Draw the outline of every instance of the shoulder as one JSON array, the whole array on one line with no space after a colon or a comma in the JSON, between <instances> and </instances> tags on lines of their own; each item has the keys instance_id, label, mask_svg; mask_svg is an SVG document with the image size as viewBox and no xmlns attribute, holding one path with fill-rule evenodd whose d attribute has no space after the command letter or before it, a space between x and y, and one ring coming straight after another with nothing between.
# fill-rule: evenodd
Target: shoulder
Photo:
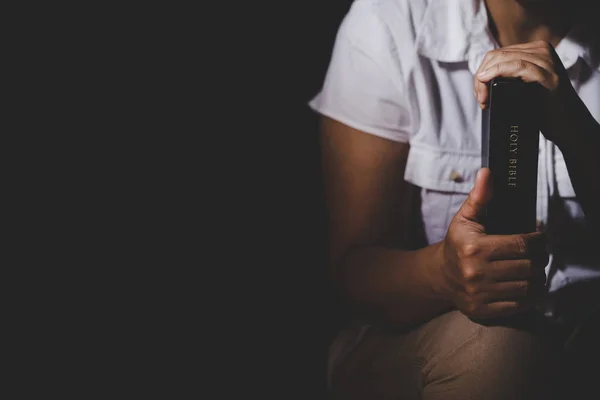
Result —
<instances>
[{"instance_id":1,"label":"shoulder","mask_svg":"<svg viewBox=\"0 0 600 400\"><path fill-rule=\"evenodd\" d=\"M354 0L340 28L340 34L345 35L350 42L359 47L368 49L372 51L381 50L393 44L409 44L415 41L422 19L431 0Z\"/></svg>"}]
</instances>

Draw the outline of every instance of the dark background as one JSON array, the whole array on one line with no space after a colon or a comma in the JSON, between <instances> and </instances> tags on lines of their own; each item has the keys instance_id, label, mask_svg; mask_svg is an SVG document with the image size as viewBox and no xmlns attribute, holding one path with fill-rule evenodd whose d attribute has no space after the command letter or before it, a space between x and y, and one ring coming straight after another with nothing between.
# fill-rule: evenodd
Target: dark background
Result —
<instances>
[{"instance_id":1,"label":"dark background","mask_svg":"<svg viewBox=\"0 0 600 400\"><path fill-rule=\"evenodd\" d=\"M128 314L121 319L142 334L123 341L126 347L133 343L142 355L134 363L145 364L142 382L151 392L159 382L169 397L194 392L208 398L234 398L254 396L264 399L326 399L326 358L328 346L344 318L331 292L324 263L326 231L318 136L318 117L306 104L320 90L329 62L337 30L351 0L309 0L300 2L248 2L215 4L221 10L156 10L157 19L148 19L153 40L145 39L153 72L140 81L141 97L153 93L139 106L142 139L131 146L148 158L134 179L122 182L130 191L147 197L130 208L137 214L135 232L144 231L135 257L144 256L143 273L133 273L132 283L152 274L147 296L138 301L148 313L140 324ZM160 24L168 15L173 17L168 25ZM146 180L138 189L137 185L141 176ZM139 80L139 69L131 72Z\"/></svg>"},{"instance_id":2,"label":"dark background","mask_svg":"<svg viewBox=\"0 0 600 400\"><path fill-rule=\"evenodd\" d=\"M285 21L292 26L290 45L283 53L289 53L286 65L287 80L280 88L284 106L282 123L287 129L281 130L274 128L270 133L281 140L282 161L283 171L289 171L286 177L280 177L277 181L286 183L278 187L284 189L282 201L270 210L278 215L284 225L274 230L284 235L276 234L273 238L277 248L274 269L280 268L276 259L287 260L279 274L285 295L281 298L289 298L289 314L281 319L290 322L277 331L280 335L275 341L282 350L286 349L280 365L288 366L276 374L279 378L278 386L292 398L326 398L326 357L328 345L343 322L343 315L333 296L328 282L324 263L326 230L318 140L318 116L305 104L320 90L329 62L338 26L352 1L346 0L305 3L304 8L296 3L294 21Z\"/></svg>"},{"instance_id":3,"label":"dark background","mask_svg":"<svg viewBox=\"0 0 600 400\"><path fill-rule=\"evenodd\" d=\"M89 37L75 31L70 36L83 42L65 46L65 52L85 67L66 69L61 63L61 94L66 83L85 95L69 96L73 104L66 119L82 123L74 128L75 147L78 160L69 164L69 174L77 175L75 182L91 186L85 200L62 205L83 228L71 230L66 255L74 248L82 255L72 262L78 278L78 294L67 299L78 311L68 315L69 322L86 332L77 336L82 345L74 349L73 369L92 381L83 392L101 390L113 393L112 386L127 385L127 393L136 398L143 390L145 398L187 398L195 392L206 398L318 399L326 397L326 349L344 319L329 288L324 262L326 227L320 171L317 116L306 104L321 88L338 27L351 0L309 0L300 2L244 2L201 5L202 10L157 5L127 10L107 10L110 16L91 26L85 18L79 22L91 30ZM69 178L68 189L80 194L84 191ZM78 316L91 319L83 329ZM91 56L84 59L79 51L87 48Z\"/></svg>"},{"instance_id":4,"label":"dark background","mask_svg":"<svg viewBox=\"0 0 600 400\"><path fill-rule=\"evenodd\" d=\"M328 345L343 322L344 316L335 300L328 282L324 263L326 227L320 169L320 158L318 138L318 116L307 106L307 102L320 90L328 66L337 29L351 2L347 0L288 3L284 12L287 17L271 15L265 26L274 26L268 30L266 43L267 77L263 88L268 87L270 100L268 115L259 111L259 116L265 116L264 144L265 198L268 202L257 206L263 216L269 215L274 218L267 226L268 234L258 236L269 244L258 253L267 260L264 278L268 281L258 286L265 287L266 319L265 346L275 350L273 363L267 370L267 391L280 394L281 398L316 399L326 397L326 354ZM256 224L264 227L266 218L258 217Z\"/></svg>"}]
</instances>

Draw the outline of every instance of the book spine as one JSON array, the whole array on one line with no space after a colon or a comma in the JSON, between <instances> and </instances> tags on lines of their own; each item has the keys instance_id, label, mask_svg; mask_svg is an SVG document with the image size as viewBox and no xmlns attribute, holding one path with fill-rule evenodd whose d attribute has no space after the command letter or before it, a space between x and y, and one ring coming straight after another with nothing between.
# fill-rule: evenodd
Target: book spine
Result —
<instances>
[{"instance_id":1,"label":"book spine","mask_svg":"<svg viewBox=\"0 0 600 400\"><path fill-rule=\"evenodd\" d=\"M539 135L537 89L536 84L523 83L520 79L493 79L489 87L490 98L488 107L483 111L482 122L482 166L490 168L493 179L493 196L486 208L484 219L484 226L488 234L516 234L536 231L536 213Z\"/></svg>"}]
</instances>

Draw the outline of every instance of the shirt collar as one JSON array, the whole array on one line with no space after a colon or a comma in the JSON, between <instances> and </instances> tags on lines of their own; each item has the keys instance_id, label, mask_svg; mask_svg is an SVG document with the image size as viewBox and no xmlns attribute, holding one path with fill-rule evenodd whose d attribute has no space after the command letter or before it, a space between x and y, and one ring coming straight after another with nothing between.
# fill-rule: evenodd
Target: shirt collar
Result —
<instances>
[{"instance_id":1,"label":"shirt collar","mask_svg":"<svg viewBox=\"0 0 600 400\"><path fill-rule=\"evenodd\" d=\"M568 69L574 65L580 57L584 61L591 67L600 70L600 63L598 57L600 52L598 48L598 37L594 34L594 30L583 24L575 26L559 43L555 49L561 60L565 68Z\"/></svg>"},{"instance_id":2,"label":"shirt collar","mask_svg":"<svg viewBox=\"0 0 600 400\"><path fill-rule=\"evenodd\" d=\"M499 46L493 38L488 27L487 11L483 0L431 0L425 12L423 23L416 39L416 48L418 53L428 58L447 63L468 62L469 68L474 74L486 52ZM600 49L598 49L599 40L593 29L587 29L585 25L581 24L574 27L555 49L566 69L571 68L580 58L593 68L600 70Z\"/></svg>"}]
</instances>

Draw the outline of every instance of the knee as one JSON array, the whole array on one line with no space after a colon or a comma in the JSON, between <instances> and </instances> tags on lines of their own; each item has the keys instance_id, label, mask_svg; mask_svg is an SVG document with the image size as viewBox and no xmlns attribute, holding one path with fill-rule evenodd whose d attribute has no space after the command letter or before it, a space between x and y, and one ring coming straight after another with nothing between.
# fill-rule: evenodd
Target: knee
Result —
<instances>
[{"instance_id":1,"label":"knee","mask_svg":"<svg viewBox=\"0 0 600 400\"><path fill-rule=\"evenodd\" d=\"M516 399L523 398L536 398L543 393L550 392L549 383L558 370L558 348L544 331L535 317L531 319L515 320L510 323L491 325L482 325L472 321L460 313L454 313L449 328L461 326L463 331L468 333L460 343L456 343L444 352L443 356L431 363L424 380L424 392L429 395L424 398L437 398L437 393L446 393L439 398L448 398L449 393L456 392L456 398Z\"/></svg>"}]
</instances>

